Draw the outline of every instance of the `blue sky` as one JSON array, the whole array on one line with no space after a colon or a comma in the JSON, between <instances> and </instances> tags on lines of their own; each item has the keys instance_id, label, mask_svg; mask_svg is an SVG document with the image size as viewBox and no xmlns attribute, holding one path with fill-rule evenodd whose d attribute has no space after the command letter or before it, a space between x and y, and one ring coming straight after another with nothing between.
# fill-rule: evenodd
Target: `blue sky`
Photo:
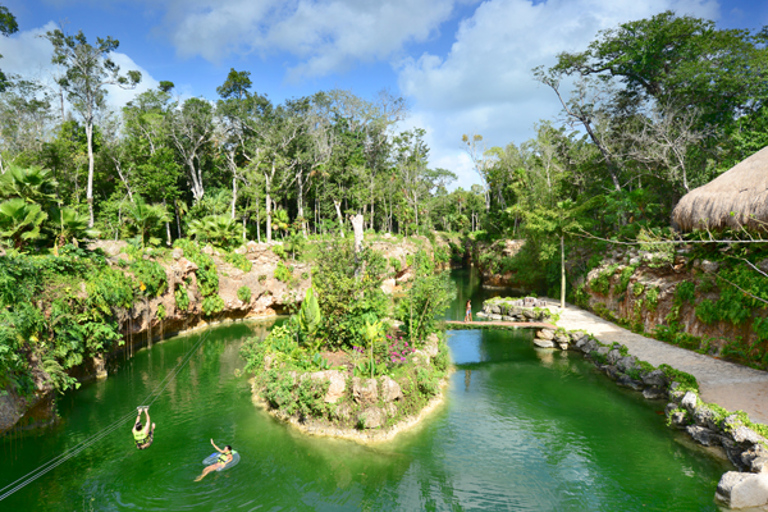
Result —
<instances>
[{"instance_id":1,"label":"blue sky","mask_svg":"<svg viewBox=\"0 0 768 512\"><path fill-rule=\"evenodd\" d=\"M17 18L20 32L9 38L0 38L1 69L41 80L51 80L50 43L39 36L58 25L72 35L81 29L89 40L109 36L121 41L115 58L123 69L139 69L145 78L138 91L155 87L161 79L175 82L177 95L216 99L216 90L231 69L250 71L255 90L277 102L335 88L346 89L368 100L384 89L407 100L410 114L403 126L426 128L432 166L449 169L460 175L456 186L468 187L479 181L460 143L462 133L482 134L487 147L521 143L533 136L536 121L557 118L560 108L554 93L532 80L530 70L537 65L552 65L558 52L583 50L600 30L612 28L623 22L648 17L666 9L713 20L721 27L757 30L768 24L768 2L757 0L487 0L189 0L0 0ZM110 100L118 106L137 92L115 91Z\"/></svg>"}]
</instances>

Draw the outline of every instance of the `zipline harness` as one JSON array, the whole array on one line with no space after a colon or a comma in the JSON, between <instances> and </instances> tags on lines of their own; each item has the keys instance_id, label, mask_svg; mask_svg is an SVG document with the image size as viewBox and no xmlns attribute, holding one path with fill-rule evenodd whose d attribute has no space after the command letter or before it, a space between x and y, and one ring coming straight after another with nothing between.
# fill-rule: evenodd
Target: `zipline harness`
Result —
<instances>
[{"instance_id":1,"label":"zipline harness","mask_svg":"<svg viewBox=\"0 0 768 512\"><path fill-rule=\"evenodd\" d=\"M11 483L0 489L0 502L6 498L35 480L77 455L84 450L120 428L135 416L135 411L133 410L90 437L58 456L35 469ZM206 331L197 342L177 364L175 368L161 381L142 403L148 404L147 407L151 406L165 390L170 383L189 361L194 353L208 336L211 331ZM162 385L162 389L156 393L157 389ZM155 395L150 402L148 399Z\"/></svg>"}]
</instances>

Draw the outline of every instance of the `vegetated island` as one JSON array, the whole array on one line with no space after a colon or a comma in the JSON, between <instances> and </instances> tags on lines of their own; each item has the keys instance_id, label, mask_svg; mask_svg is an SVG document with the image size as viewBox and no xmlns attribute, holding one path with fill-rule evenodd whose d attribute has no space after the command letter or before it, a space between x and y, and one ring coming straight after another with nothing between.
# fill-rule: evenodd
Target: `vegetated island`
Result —
<instances>
[{"instance_id":1,"label":"vegetated island","mask_svg":"<svg viewBox=\"0 0 768 512\"><path fill-rule=\"evenodd\" d=\"M348 244L327 249L334 256L321 260L299 310L281 325L276 325L265 339L250 338L240 350L247 363L244 370L254 375L251 381L255 403L264 406L269 413L309 434L346 438L361 442L377 442L391 439L398 433L415 425L441 402L443 389L451 369L448 349L435 315L446 308L455 293L446 273L436 273L433 259L422 252L416 255L414 263L415 273L411 285L403 295L392 301L382 290L381 285L387 264L379 252Z\"/></svg>"}]
</instances>

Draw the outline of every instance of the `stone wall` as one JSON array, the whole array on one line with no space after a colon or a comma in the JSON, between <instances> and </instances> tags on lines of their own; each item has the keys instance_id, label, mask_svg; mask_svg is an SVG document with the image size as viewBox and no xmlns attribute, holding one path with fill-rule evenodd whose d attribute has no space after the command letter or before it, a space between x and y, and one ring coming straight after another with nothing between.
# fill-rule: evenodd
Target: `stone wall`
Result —
<instances>
[{"instance_id":1,"label":"stone wall","mask_svg":"<svg viewBox=\"0 0 768 512\"><path fill-rule=\"evenodd\" d=\"M748 320L737 324L725 321L707 324L696 315L696 306L705 300L717 301L721 293L716 285L700 286L705 282L712 282L720 269L718 263L696 258L690 254L690 250L682 248L662 261L660 254L643 252L633 248L628 250L617 249L608 254L600 266L589 272L583 290L586 295L586 302L579 305L611 320L628 324L633 330L647 333L653 336L658 329L673 326L681 332L700 339L705 345L687 348L706 348L710 355L719 356L722 349L730 341L740 339L747 345L756 340L752 322L768 313L765 308L755 310ZM692 301L676 301L676 293L679 286L686 282L696 284L696 294ZM768 259L762 264L768 269Z\"/></svg>"}]
</instances>

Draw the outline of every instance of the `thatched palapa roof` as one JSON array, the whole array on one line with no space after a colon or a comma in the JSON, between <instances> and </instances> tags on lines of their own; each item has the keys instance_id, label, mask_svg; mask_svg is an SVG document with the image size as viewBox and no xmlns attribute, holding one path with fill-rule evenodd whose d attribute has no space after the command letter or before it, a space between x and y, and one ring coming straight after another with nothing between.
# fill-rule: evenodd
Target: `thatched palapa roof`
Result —
<instances>
[{"instance_id":1,"label":"thatched palapa roof","mask_svg":"<svg viewBox=\"0 0 768 512\"><path fill-rule=\"evenodd\" d=\"M768 146L749 157L707 184L691 191L682 198L672 212L672 221L674 226L685 232L700 229L721 230L727 228L738 229L744 227L754 230L768 231Z\"/></svg>"}]
</instances>

